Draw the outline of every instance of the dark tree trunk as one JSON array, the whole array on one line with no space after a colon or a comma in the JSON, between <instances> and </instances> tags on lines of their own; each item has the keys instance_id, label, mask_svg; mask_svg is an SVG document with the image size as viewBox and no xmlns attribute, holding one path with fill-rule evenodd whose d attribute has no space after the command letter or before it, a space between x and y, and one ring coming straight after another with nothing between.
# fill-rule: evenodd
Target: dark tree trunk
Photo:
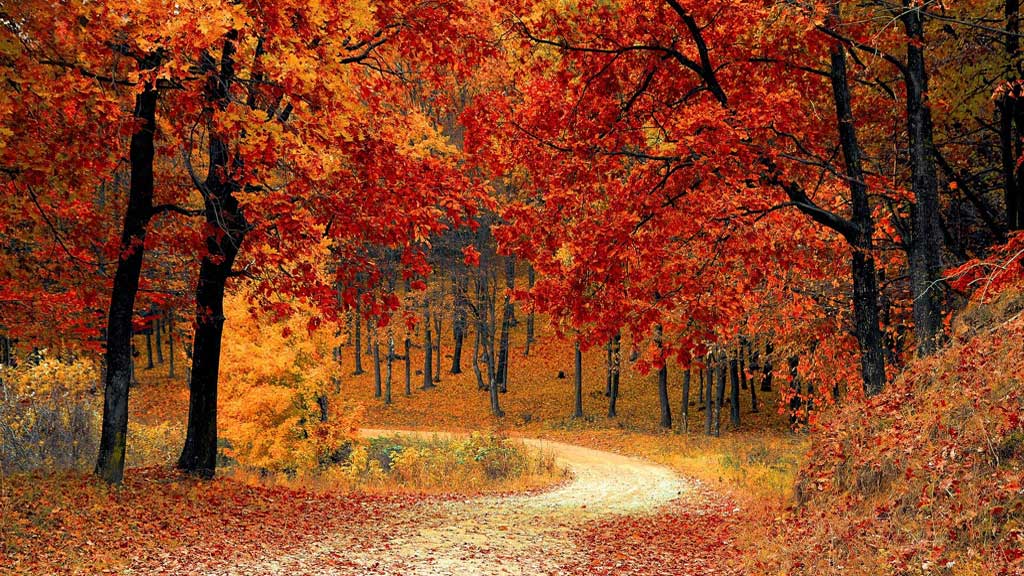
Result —
<instances>
[{"instance_id":1,"label":"dark tree trunk","mask_svg":"<svg viewBox=\"0 0 1024 576\"><path fill-rule=\"evenodd\" d=\"M155 346L156 356L156 362L159 364L163 364L164 360L162 343L163 323L159 316L158 316L154 323Z\"/></svg>"},{"instance_id":2,"label":"dark tree trunk","mask_svg":"<svg viewBox=\"0 0 1024 576\"><path fill-rule=\"evenodd\" d=\"M411 338L407 335L404 340L404 354L405 376L405 396L412 396L411 375Z\"/></svg>"},{"instance_id":3,"label":"dark tree trunk","mask_svg":"<svg viewBox=\"0 0 1024 576\"><path fill-rule=\"evenodd\" d=\"M1017 161L1022 155L1021 135L1024 130L1024 106L1022 102L1024 95L1019 85L1014 83L1007 93L1000 94L996 101L999 117L999 131L1004 189L1005 220L1006 228L1011 231L1024 229L1024 166L1017 165ZM1006 0L1004 7L1004 14L1006 21L1005 50L1009 71L1007 80L1016 80L1021 72L1019 58L1020 12L1020 0Z\"/></svg>"},{"instance_id":4,"label":"dark tree trunk","mask_svg":"<svg viewBox=\"0 0 1024 576\"><path fill-rule=\"evenodd\" d=\"M507 392L507 383L509 356L510 334L513 312L513 306L510 293L514 286L515 260L510 256L505 258L505 286L508 291L504 298L504 302L498 352L497 375L500 391L503 393Z\"/></svg>"},{"instance_id":5,"label":"dark tree trunk","mask_svg":"<svg viewBox=\"0 0 1024 576\"><path fill-rule=\"evenodd\" d=\"M208 147L208 172L203 188L205 224L210 231L206 239L207 252L202 259L196 291L196 311L188 422L184 447L178 461L178 467L186 472L206 478L213 477L216 467L217 445L217 394L223 326L225 321L223 303L226 284L233 265L249 227L238 199L232 194L239 188L230 175L234 167L229 165L228 144L211 130ZM224 42L220 73L209 77L206 90L208 103L222 110L227 106L227 90L234 77L235 31Z\"/></svg>"},{"instance_id":6,"label":"dark tree trunk","mask_svg":"<svg viewBox=\"0 0 1024 576\"><path fill-rule=\"evenodd\" d=\"M497 371L493 336L488 328L489 320L485 320L482 324L478 325L478 330L480 334L480 341L484 351L484 363L486 367L490 404L493 415L499 418L504 417L504 413L500 406L500 392L497 377ZM488 316L493 317L493 308Z\"/></svg>"},{"instance_id":7,"label":"dark tree trunk","mask_svg":"<svg viewBox=\"0 0 1024 576\"><path fill-rule=\"evenodd\" d=\"M387 349L386 372L384 395L384 404L389 406L392 402L392 390L393 368L393 364L395 357L394 339L389 329Z\"/></svg>"},{"instance_id":8,"label":"dark tree trunk","mask_svg":"<svg viewBox=\"0 0 1024 576\"><path fill-rule=\"evenodd\" d=\"M381 365L379 341L376 326L370 333L370 344L374 367L374 398L382 398L382 382Z\"/></svg>"},{"instance_id":9,"label":"dark tree trunk","mask_svg":"<svg viewBox=\"0 0 1024 576\"><path fill-rule=\"evenodd\" d=\"M153 336L153 331L152 327L145 332L146 341L146 345L147 363L146 369L150 370L154 368L154 359L153 342L152 344Z\"/></svg>"},{"instance_id":10,"label":"dark tree trunk","mask_svg":"<svg viewBox=\"0 0 1024 576\"><path fill-rule=\"evenodd\" d=\"M167 333L169 376L172 380L176 376L175 371L175 326L174 322L176 313L173 309L168 312L168 320Z\"/></svg>"},{"instance_id":11,"label":"dark tree trunk","mask_svg":"<svg viewBox=\"0 0 1024 576\"><path fill-rule=\"evenodd\" d=\"M658 371L658 393L660 409L660 426L665 429L671 429L672 425L672 419L668 389L668 368L665 358L658 358L662 364ZM660 325L655 327L655 338L656 344L659 350L660 357L663 346L663 330Z\"/></svg>"},{"instance_id":12,"label":"dark tree trunk","mask_svg":"<svg viewBox=\"0 0 1024 576\"><path fill-rule=\"evenodd\" d=\"M443 323L443 319L440 313L435 313L433 316L434 329L433 333L435 336L433 344L433 351L435 355L433 363L433 382L437 383L441 382L441 367L442 363L441 344L441 338Z\"/></svg>"},{"instance_id":13,"label":"dark tree trunk","mask_svg":"<svg viewBox=\"0 0 1024 576\"><path fill-rule=\"evenodd\" d=\"M740 379L740 385L742 390L747 390L748 386L748 380L746 371L745 350L745 345L741 344L738 351L738 371Z\"/></svg>"},{"instance_id":14,"label":"dark tree trunk","mask_svg":"<svg viewBox=\"0 0 1024 576\"><path fill-rule=\"evenodd\" d=\"M765 351L762 364L761 389L762 392L771 392L772 388L773 368L771 356L772 356L772 344L769 342L765 344Z\"/></svg>"},{"instance_id":15,"label":"dark tree trunk","mask_svg":"<svg viewBox=\"0 0 1024 576\"><path fill-rule=\"evenodd\" d=\"M724 398L726 386L727 370L724 354L718 361L718 366L717 383L714 400L714 436L719 437L721 428L721 409L724 404Z\"/></svg>"},{"instance_id":16,"label":"dark tree trunk","mask_svg":"<svg viewBox=\"0 0 1024 576\"><path fill-rule=\"evenodd\" d=\"M612 354L611 387L609 396L608 417L613 418L617 417L617 401L620 377L621 359L621 331L613 337L611 350Z\"/></svg>"},{"instance_id":17,"label":"dark tree trunk","mask_svg":"<svg viewBox=\"0 0 1024 576\"><path fill-rule=\"evenodd\" d=\"M705 371L702 367L698 369L699 377L699 390L698 407L703 407L704 403L705 393Z\"/></svg>"},{"instance_id":18,"label":"dark tree trunk","mask_svg":"<svg viewBox=\"0 0 1024 576\"><path fill-rule=\"evenodd\" d=\"M734 357L729 361L730 381L730 422L734 429L740 428L740 390L739 363L738 359Z\"/></svg>"},{"instance_id":19,"label":"dark tree trunk","mask_svg":"<svg viewBox=\"0 0 1024 576\"><path fill-rule=\"evenodd\" d=\"M852 114L851 96L847 76L845 49L840 45L836 45L831 54L831 80L841 145L845 162L848 185L851 194L853 237L849 239L853 253L852 258L852 272L854 288L853 304L855 319L855 331L860 350L863 387L868 396L881 392L885 382L884 343L880 325L879 299L876 268L873 256L873 244L874 222L862 165L861 151Z\"/></svg>"},{"instance_id":20,"label":"dark tree trunk","mask_svg":"<svg viewBox=\"0 0 1024 576\"><path fill-rule=\"evenodd\" d=\"M584 416L583 407L582 379L582 355L579 340L576 340L574 353L574 407L573 418L581 418Z\"/></svg>"},{"instance_id":21,"label":"dark tree trunk","mask_svg":"<svg viewBox=\"0 0 1024 576\"><path fill-rule=\"evenodd\" d=\"M424 356L423 383L421 389L426 390L434 388L432 378L433 368L432 370L433 348L429 302L424 305L424 314L423 318L424 326Z\"/></svg>"},{"instance_id":22,"label":"dark tree trunk","mask_svg":"<svg viewBox=\"0 0 1024 576\"><path fill-rule=\"evenodd\" d=\"M524 356L529 356L531 346L535 340L535 314L531 306L531 308L526 320L526 335L524 351ZM528 264L527 273L528 287L531 291L535 284L535 271L532 265Z\"/></svg>"},{"instance_id":23,"label":"dark tree trunk","mask_svg":"<svg viewBox=\"0 0 1024 576\"><path fill-rule=\"evenodd\" d=\"M751 411L753 413L758 413L759 411L758 401L757 394L757 388L754 384L751 376L751 382L750 380L749 385L751 396L751 402L752 406Z\"/></svg>"},{"instance_id":24,"label":"dark tree trunk","mask_svg":"<svg viewBox=\"0 0 1024 576\"><path fill-rule=\"evenodd\" d=\"M714 420L714 384L715 380L714 376L716 367L714 355L710 352L707 356L706 376L705 405L705 413L704 434L710 436L713 434Z\"/></svg>"},{"instance_id":25,"label":"dark tree trunk","mask_svg":"<svg viewBox=\"0 0 1024 576\"><path fill-rule=\"evenodd\" d=\"M452 362L450 374L462 374L461 362L463 346L467 325L466 295L465 294L466 287L458 278L454 282L453 331L453 338L454 344L453 349Z\"/></svg>"},{"instance_id":26,"label":"dark tree trunk","mask_svg":"<svg viewBox=\"0 0 1024 576\"><path fill-rule=\"evenodd\" d=\"M365 373L362 363L362 356L361 313L359 304L357 303L354 313L354 357L355 363L353 375L360 375Z\"/></svg>"},{"instance_id":27,"label":"dark tree trunk","mask_svg":"<svg viewBox=\"0 0 1024 576\"><path fill-rule=\"evenodd\" d=\"M154 87L148 86L144 91L136 96L134 116L142 121L140 128L131 138L129 154L131 171L128 203L123 222L120 246L120 256L115 272L106 329L104 400L100 444L95 473L108 483L119 484L123 478L128 420L128 398L133 369L132 342L132 320L144 256L144 240L153 209L155 116L158 94Z\"/></svg>"},{"instance_id":28,"label":"dark tree trunk","mask_svg":"<svg viewBox=\"0 0 1024 576\"><path fill-rule=\"evenodd\" d=\"M612 392L613 355L612 350L612 342L610 339L606 345L606 382L605 397L610 397Z\"/></svg>"},{"instance_id":29,"label":"dark tree trunk","mask_svg":"<svg viewBox=\"0 0 1024 576\"><path fill-rule=\"evenodd\" d=\"M474 334L474 347L472 363L478 386L478 390L488 390L488 385L483 377L480 365L481 332L478 327Z\"/></svg>"},{"instance_id":30,"label":"dark tree trunk","mask_svg":"<svg viewBox=\"0 0 1024 576\"><path fill-rule=\"evenodd\" d=\"M901 17L908 40L905 78L907 91L906 104L910 154L911 186L915 201L912 209L913 231L910 247L910 274L913 303L912 311L919 355L929 355L935 351L942 338L942 318L944 294L942 259L943 237L941 225L934 149L932 116L928 102L928 78L924 53L923 8L919 5L904 5Z\"/></svg>"},{"instance_id":31,"label":"dark tree trunk","mask_svg":"<svg viewBox=\"0 0 1024 576\"><path fill-rule=\"evenodd\" d=\"M680 415L682 433L688 433L689 421L689 403L691 380L691 368L687 367L683 374L682 389L682 399Z\"/></svg>"}]
</instances>

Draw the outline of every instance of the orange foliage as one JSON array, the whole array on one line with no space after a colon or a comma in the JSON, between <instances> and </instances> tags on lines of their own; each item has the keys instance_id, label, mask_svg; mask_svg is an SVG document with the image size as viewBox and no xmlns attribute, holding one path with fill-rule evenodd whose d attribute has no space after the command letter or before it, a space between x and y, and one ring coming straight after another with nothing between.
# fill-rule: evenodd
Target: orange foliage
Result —
<instances>
[{"instance_id":1,"label":"orange foliage","mask_svg":"<svg viewBox=\"0 0 1024 576\"><path fill-rule=\"evenodd\" d=\"M1024 570L1024 490L1024 369L1020 363L1024 355L1024 292L1010 289L992 304L969 307L955 327L955 343L936 356L915 362L883 395L841 407L815 436L811 457L800 475L798 486L799 506L779 516L771 529L773 542L757 561L755 572L782 565L792 574L822 575L827 574L876 575L887 574L1021 574Z\"/></svg>"}]
</instances>

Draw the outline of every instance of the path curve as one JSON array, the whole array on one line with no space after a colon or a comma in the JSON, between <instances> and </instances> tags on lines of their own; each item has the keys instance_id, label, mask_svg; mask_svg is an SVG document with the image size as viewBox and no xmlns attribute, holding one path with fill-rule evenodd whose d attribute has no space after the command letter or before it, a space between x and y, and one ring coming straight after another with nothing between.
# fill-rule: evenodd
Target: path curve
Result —
<instances>
[{"instance_id":1,"label":"path curve","mask_svg":"<svg viewBox=\"0 0 1024 576\"><path fill-rule=\"evenodd\" d=\"M320 542L306 550L236 568L227 574L273 575L278 574L369 574L435 576L490 576L559 574L561 567L574 560L575 549L571 536L573 531L589 521L621 514L637 516L651 513L690 490L693 486L669 469L643 460L561 442L537 439L517 438L513 439L546 452L573 475L571 480L547 492L520 495L479 497L461 501L428 503L378 547L360 550L344 549L344 562L338 565L340 542ZM399 435L448 438L462 436L454 433L403 430L365 429L360 432L365 437Z\"/></svg>"}]
</instances>

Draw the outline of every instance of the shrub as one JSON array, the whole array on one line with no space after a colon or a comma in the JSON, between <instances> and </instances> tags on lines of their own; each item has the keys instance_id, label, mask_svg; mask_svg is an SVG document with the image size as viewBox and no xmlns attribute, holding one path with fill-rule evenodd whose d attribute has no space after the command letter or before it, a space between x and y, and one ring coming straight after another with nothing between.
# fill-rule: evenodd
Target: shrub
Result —
<instances>
[{"instance_id":1,"label":"shrub","mask_svg":"<svg viewBox=\"0 0 1024 576\"><path fill-rule=\"evenodd\" d=\"M17 367L0 367L0 471L7 473L41 469L88 469L96 457L99 422L97 390L100 371L95 363L82 359L67 361L49 357L44 352L36 362L27 362Z\"/></svg>"}]
</instances>

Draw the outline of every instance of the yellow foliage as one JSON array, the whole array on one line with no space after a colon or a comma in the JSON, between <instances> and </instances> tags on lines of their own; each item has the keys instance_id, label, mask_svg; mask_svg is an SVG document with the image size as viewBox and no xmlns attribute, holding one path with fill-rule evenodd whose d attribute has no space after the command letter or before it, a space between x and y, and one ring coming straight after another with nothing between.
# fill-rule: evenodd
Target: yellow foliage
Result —
<instances>
[{"instance_id":1,"label":"yellow foliage","mask_svg":"<svg viewBox=\"0 0 1024 576\"><path fill-rule=\"evenodd\" d=\"M333 349L342 342L332 329L325 327L310 328L314 312L297 303L293 305L294 313L283 322L272 322L264 315L250 311L245 294L229 296L226 303L227 315L233 319L230 330L225 331L221 369L221 432L226 444L225 454L244 466L271 471L299 472L316 469L356 431L361 411L359 407L346 405L337 398L336 382L340 376L338 364L333 361Z\"/></svg>"}]
</instances>

